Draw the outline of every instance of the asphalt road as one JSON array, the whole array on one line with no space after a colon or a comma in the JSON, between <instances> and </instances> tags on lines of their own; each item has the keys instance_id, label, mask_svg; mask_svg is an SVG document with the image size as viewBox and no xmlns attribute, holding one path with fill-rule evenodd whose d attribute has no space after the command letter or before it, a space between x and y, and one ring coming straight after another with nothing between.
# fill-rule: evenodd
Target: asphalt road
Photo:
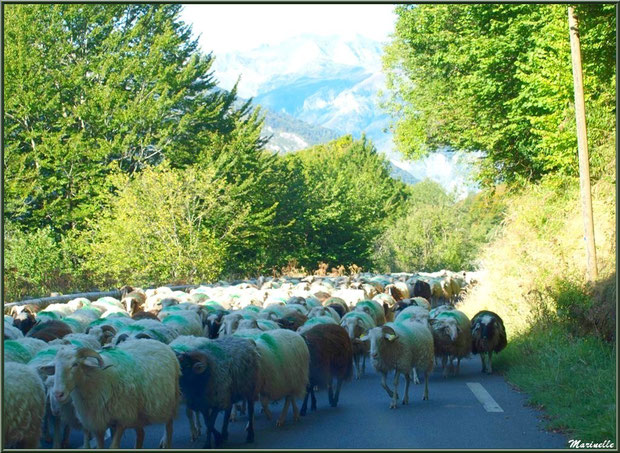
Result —
<instances>
[{"instance_id":1,"label":"asphalt road","mask_svg":"<svg viewBox=\"0 0 620 453\"><path fill-rule=\"evenodd\" d=\"M460 376L442 377L440 367L436 368L429 380L429 401L422 401L423 384L410 386L410 403L389 410L389 397L380 385L380 378L367 360L366 374L359 380L343 384L338 408L329 407L326 390L317 393L317 409L294 423L291 408L284 426L276 429L275 422L282 407L282 401L271 406L274 418L271 422L259 411L255 417L255 443L246 444L244 428L248 419L244 416L229 425L229 438L222 448L231 449L491 449L536 449L567 448L567 438L562 435L543 431L541 413L525 405L527 396L512 389L501 376L481 374L479 356L461 362ZM201 437L192 444L183 404L174 425L173 449L201 449L206 439L203 421ZM156 449L164 431L163 424L146 427L144 448ZM479 383L499 406L496 412L488 412L470 388L480 387L471 383ZM121 442L121 448L134 448L135 432L127 429ZM82 441L81 432L72 431L69 448L80 448ZM402 401L405 380L401 377L399 395ZM222 419L221 414L215 424L220 430ZM49 448L50 444L42 444L41 448ZM106 447L111 443L108 437Z\"/></svg>"}]
</instances>

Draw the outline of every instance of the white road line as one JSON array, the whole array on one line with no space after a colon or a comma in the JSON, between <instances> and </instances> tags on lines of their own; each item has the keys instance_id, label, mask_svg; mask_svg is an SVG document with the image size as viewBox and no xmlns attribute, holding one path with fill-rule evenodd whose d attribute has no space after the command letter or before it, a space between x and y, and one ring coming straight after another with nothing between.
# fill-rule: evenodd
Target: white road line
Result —
<instances>
[{"instance_id":1,"label":"white road line","mask_svg":"<svg viewBox=\"0 0 620 453\"><path fill-rule=\"evenodd\" d=\"M487 412L504 412L503 410L481 384L476 382L477 383L467 383L467 385L474 395L483 406Z\"/></svg>"}]
</instances>

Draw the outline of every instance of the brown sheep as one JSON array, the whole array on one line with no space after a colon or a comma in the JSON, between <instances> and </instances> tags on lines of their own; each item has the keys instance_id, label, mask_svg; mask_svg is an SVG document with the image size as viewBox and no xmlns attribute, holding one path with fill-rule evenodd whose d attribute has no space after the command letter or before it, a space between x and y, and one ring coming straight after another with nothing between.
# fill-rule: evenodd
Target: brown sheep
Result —
<instances>
[{"instance_id":1,"label":"brown sheep","mask_svg":"<svg viewBox=\"0 0 620 453\"><path fill-rule=\"evenodd\" d=\"M337 407L342 382L351 380L353 372L353 353L351 341L345 329L339 325L331 324L319 324L302 333L310 353L310 365L309 382L303 404L300 412L301 416L306 415L308 396L311 396L311 410L316 410L316 399L314 393L314 387L327 387L329 402L332 407ZM336 391L333 395L333 378L336 378Z\"/></svg>"},{"instance_id":2,"label":"brown sheep","mask_svg":"<svg viewBox=\"0 0 620 453\"><path fill-rule=\"evenodd\" d=\"M49 320L37 324L30 330L26 336L29 337L40 339L47 342L60 338L72 333L72 330L68 324L59 320Z\"/></svg>"}]
</instances>

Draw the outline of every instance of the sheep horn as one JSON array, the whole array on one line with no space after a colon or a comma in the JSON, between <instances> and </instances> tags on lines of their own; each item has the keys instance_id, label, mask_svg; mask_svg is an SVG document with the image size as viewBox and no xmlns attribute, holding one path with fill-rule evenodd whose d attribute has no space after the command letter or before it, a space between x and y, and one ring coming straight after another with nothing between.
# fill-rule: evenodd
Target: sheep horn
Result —
<instances>
[{"instance_id":1,"label":"sheep horn","mask_svg":"<svg viewBox=\"0 0 620 453\"><path fill-rule=\"evenodd\" d=\"M92 349L83 347L78 349L76 355L77 358L85 358L92 357L96 359L97 359L99 367L103 369L104 363L103 359L100 354L93 350Z\"/></svg>"}]
</instances>

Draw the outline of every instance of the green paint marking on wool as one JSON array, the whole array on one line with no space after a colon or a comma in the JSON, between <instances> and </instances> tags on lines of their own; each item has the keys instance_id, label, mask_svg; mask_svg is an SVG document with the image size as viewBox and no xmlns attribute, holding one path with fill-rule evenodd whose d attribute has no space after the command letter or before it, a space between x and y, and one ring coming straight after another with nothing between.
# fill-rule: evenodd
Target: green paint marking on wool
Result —
<instances>
[{"instance_id":1,"label":"green paint marking on wool","mask_svg":"<svg viewBox=\"0 0 620 453\"><path fill-rule=\"evenodd\" d=\"M121 332L141 332L145 330L145 327L141 325L137 324L130 324L123 327Z\"/></svg>"},{"instance_id":2,"label":"green paint marking on wool","mask_svg":"<svg viewBox=\"0 0 620 453\"><path fill-rule=\"evenodd\" d=\"M161 310L163 312L175 311L179 311L183 309L177 305L171 305L166 307Z\"/></svg>"},{"instance_id":3,"label":"green paint marking on wool","mask_svg":"<svg viewBox=\"0 0 620 453\"><path fill-rule=\"evenodd\" d=\"M211 353L216 356L219 360L223 360L227 357L224 351L217 343L213 342L209 342L202 345L200 345L199 349L205 350Z\"/></svg>"},{"instance_id":4,"label":"green paint marking on wool","mask_svg":"<svg viewBox=\"0 0 620 453\"><path fill-rule=\"evenodd\" d=\"M167 339L165 335L162 333L156 330L152 329L148 329L147 332L151 334L159 341L163 343L167 343Z\"/></svg>"},{"instance_id":5,"label":"green paint marking on wool","mask_svg":"<svg viewBox=\"0 0 620 453\"><path fill-rule=\"evenodd\" d=\"M249 305L245 307L245 310L250 310L257 313L261 311L260 307L258 307L253 305Z\"/></svg>"},{"instance_id":6,"label":"green paint marking on wool","mask_svg":"<svg viewBox=\"0 0 620 453\"><path fill-rule=\"evenodd\" d=\"M14 356L19 356L24 363L27 363L32 357L30 353L23 345L16 341L12 340L5 340L4 343L5 354L10 354Z\"/></svg>"},{"instance_id":7,"label":"green paint marking on wool","mask_svg":"<svg viewBox=\"0 0 620 453\"><path fill-rule=\"evenodd\" d=\"M48 318L56 320L60 319L56 313L52 312L41 311L35 316L40 319L43 318Z\"/></svg>"},{"instance_id":8,"label":"green paint marking on wool","mask_svg":"<svg viewBox=\"0 0 620 453\"><path fill-rule=\"evenodd\" d=\"M178 323L186 325L187 321L183 316L179 315L170 315L165 318L162 322L163 323L178 322Z\"/></svg>"},{"instance_id":9,"label":"green paint marking on wool","mask_svg":"<svg viewBox=\"0 0 620 453\"><path fill-rule=\"evenodd\" d=\"M58 351L60 348L60 346L54 346L56 347L52 347L41 350L33 357L33 360L37 360L47 358L53 359L56 355Z\"/></svg>"},{"instance_id":10,"label":"green paint marking on wool","mask_svg":"<svg viewBox=\"0 0 620 453\"><path fill-rule=\"evenodd\" d=\"M261 335L260 334L259 340L263 341L269 348L280 362L282 362L283 358L276 341L272 336L266 333L265 333Z\"/></svg>"},{"instance_id":11,"label":"green paint marking on wool","mask_svg":"<svg viewBox=\"0 0 620 453\"><path fill-rule=\"evenodd\" d=\"M175 352L187 352L193 349L188 346L189 345L179 344L175 344L177 345L173 345L172 348Z\"/></svg>"},{"instance_id":12,"label":"green paint marking on wool","mask_svg":"<svg viewBox=\"0 0 620 453\"><path fill-rule=\"evenodd\" d=\"M128 353L117 347L113 347L115 348L104 349L101 351L101 355L110 357L114 363L123 364L130 366L135 365L135 361L132 356Z\"/></svg>"}]
</instances>

